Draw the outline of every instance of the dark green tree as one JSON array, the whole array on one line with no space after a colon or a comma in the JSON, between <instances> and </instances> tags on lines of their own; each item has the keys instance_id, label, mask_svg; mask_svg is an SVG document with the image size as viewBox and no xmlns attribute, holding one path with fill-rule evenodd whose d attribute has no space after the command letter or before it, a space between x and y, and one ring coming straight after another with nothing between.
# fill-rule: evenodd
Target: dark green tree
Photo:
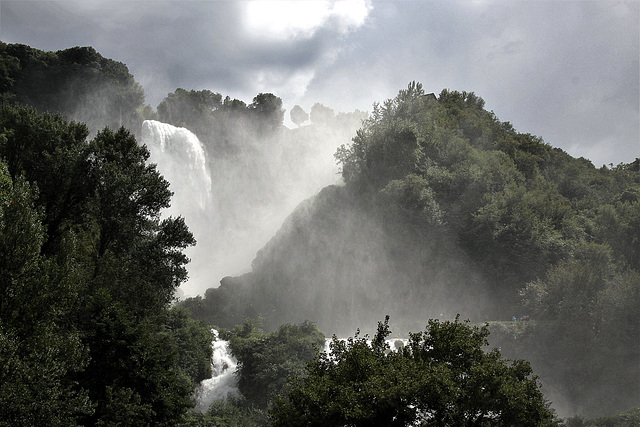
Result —
<instances>
[{"instance_id":1,"label":"dark green tree","mask_svg":"<svg viewBox=\"0 0 640 427\"><path fill-rule=\"evenodd\" d=\"M531 335L522 336L520 344L526 346L532 360L537 360L541 368L540 374L556 380L566 396L573 396L571 411L591 416L606 414L599 406L606 401L607 411L622 411L635 404L640 396L640 388L636 380L640 374L640 349L637 344L640 337L640 274L633 270L621 271L614 262L611 249L605 245L590 243L578 247L573 257L563 261L549 270L544 277L529 283L521 292L526 309L535 318L542 321L531 326ZM550 353L562 354L554 363L539 363L547 360ZM624 389L625 393L621 395L603 392L610 387Z\"/></svg>"},{"instance_id":2,"label":"dark green tree","mask_svg":"<svg viewBox=\"0 0 640 427\"><path fill-rule=\"evenodd\" d=\"M178 307L173 307L168 313L166 324L168 336L171 336L178 353L178 365L183 372L190 378L194 386L198 384L205 379L210 378L212 374L211 360L212 356L212 349L211 344L214 339L214 336L210 328L203 323L193 320L185 309Z\"/></svg>"},{"instance_id":3,"label":"dark green tree","mask_svg":"<svg viewBox=\"0 0 640 427\"><path fill-rule=\"evenodd\" d=\"M330 354L322 353L307 367L307 376L294 379L290 390L277 399L271 413L275 426L322 425L382 426L391 425L461 426L484 425L507 426L536 426L552 424L553 417L539 389L539 384L528 363L521 359L508 364L496 349L489 352L483 350L489 333L486 327L473 327L461 322L441 322L432 319L424 332L412 334L408 344L393 352L385 340L390 334L387 317L371 341L359 336L343 341L333 338Z\"/></svg>"},{"instance_id":4,"label":"dark green tree","mask_svg":"<svg viewBox=\"0 0 640 427\"><path fill-rule=\"evenodd\" d=\"M182 218L160 219L161 210L169 206L171 194L168 183L148 161L149 154L126 129L104 130L88 143L86 126L66 122L59 116L39 115L31 108L2 105L0 112L0 155L6 162L0 175L0 269L1 283L0 320L2 371L2 414L15 425L60 425L87 424L174 425L192 405L191 395L197 382L208 375L211 332L169 309L175 290L186 277L184 248L195 242Z\"/></svg>"},{"instance_id":5,"label":"dark green tree","mask_svg":"<svg viewBox=\"0 0 640 427\"><path fill-rule=\"evenodd\" d=\"M312 322L304 322L299 325L286 324L281 326L274 332L265 334L259 330L254 322L248 321L234 328L229 341L231 351L238 360L238 384L240 391L248 402L260 408L265 408L268 402L286 386L288 377L302 374L306 363L314 358L318 350L324 346L325 337Z\"/></svg>"},{"instance_id":6,"label":"dark green tree","mask_svg":"<svg viewBox=\"0 0 640 427\"><path fill-rule=\"evenodd\" d=\"M199 135L206 135L212 130L211 127L215 126L214 121L213 114L222 107L222 95L218 93L214 93L208 90L195 91L195 90L188 91L184 89L178 88L173 92L168 94L160 103L157 108L158 120L180 127L185 127Z\"/></svg>"},{"instance_id":7,"label":"dark green tree","mask_svg":"<svg viewBox=\"0 0 640 427\"><path fill-rule=\"evenodd\" d=\"M275 131L282 125L285 111L282 107L282 100L278 97L270 93L260 93L254 97L253 101L248 107L257 121L256 126L260 134L269 134Z\"/></svg>"},{"instance_id":8,"label":"dark green tree","mask_svg":"<svg viewBox=\"0 0 640 427\"><path fill-rule=\"evenodd\" d=\"M65 324L76 305L78 289L76 265L67 252L60 251L55 261L40 255L45 236L42 211L35 204L37 190L28 184L22 175L12 180L4 163L0 161L0 414L0 426L62 425L74 425L77 417L92 413L93 409L86 391L79 389L71 377L85 368L87 364L86 353L76 331Z\"/></svg>"},{"instance_id":9,"label":"dark green tree","mask_svg":"<svg viewBox=\"0 0 640 427\"><path fill-rule=\"evenodd\" d=\"M86 123L93 132L105 126L116 128L123 126L134 130L139 126L141 109L144 103L144 91L129 72L127 66L122 63L103 57L91 47L75 47L55 52L44 52L25 45L0 43L0 99L26 104L34 107L40 112L61 113L66 119L75 119Z\"/></svg>"},{"instance_id":10,"label":"dark green tree","mask_svg":"<svg viewBox=\"0 0 640 427\"><path fill-rule=\"evenodd\" d=\"M142 314L147 310L156 313L172 301L175 289L188 277L185 266L188 259L181 250L196 243L181 217L160 219L161 210L169 206L171 195L169 184L159 173L154 164L147 164L149 153L146 147L139 146L131 133L122 128L116 132L106 129L98 134L90 144L91 154L90 160L91 168L90 180L93 190L89 208L92 213L93 239L92 243L96 262L92 280L94 285L107 289L114 298ZM133 291L138 297L133 300L129 297Z\"/></svg>"}]
</instances>

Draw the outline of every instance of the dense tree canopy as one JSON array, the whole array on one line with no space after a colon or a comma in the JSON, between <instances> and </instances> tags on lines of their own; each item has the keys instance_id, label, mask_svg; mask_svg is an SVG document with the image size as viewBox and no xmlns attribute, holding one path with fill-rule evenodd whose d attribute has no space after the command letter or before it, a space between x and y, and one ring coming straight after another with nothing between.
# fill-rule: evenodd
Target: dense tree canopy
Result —
<instances>
[{"instance_id":1,"label":"dense tree canopy","mask_svg":"<svg viewBox=\"0 0 640 427\"><path fill-rule=\"evenodd\" d=\"M76 417L91 413L92 409L86 390L78 389L68 374L83 371L88 361L77 332L65 327L65 319L71 315L79 289L75 279L73 259L62 251L56 260L48 259L40 253L46 236L42 220L42 210L37 207L34 194L38 191L21 176L11 178L5 163L0 160L0 287L0 412L0 425L72 425Z\"/></svg>"},{"instance_id":2,"label":"dense tree canopy","mask_svg":"<svg viewBox=\"0 0 640 427\"><path fill-rule=\"evenodd\" d=\"M140 123L140 116L144 101L144 92L141 86L136 82L125 64L103 57L91 47L75 47L55 52L46 52L19 44L8 44L0 42L0 100L15 102L32 106L41 112L61 113L65 118L85 122L93 133L106 125L114 129L123 126L136 130Z\"/></svg>"},{"instance_id":3,"label":"dense tree canopy","mask_svg":"<svg viewBox=\"0 0 640 427\"><path fill-rule=\"evenodd\" d=\"M187 258L181 250L195 242L181 217L160 219L160 211L169 205L171 192L154 165L146 164L149 154L124 127L115 132L106 128L88 142L86 125L65 122L59 115L39 114L34 109L3 104L0 108L0 248L0 333L1 425L58 425L128 423L139 425L174 425L192 405L190 396L195 385L209 374L211 332L179 311L168 310L176 288L186 277Z\"/></svg>"},{"instance_id":4,"label":"dense tree canopy","mask_svg":"<svg viewBox=\"0 0 640 427\"><path fill-rule=\"evenodd\" d=\"M248 105L239 99L231 99L228 95L223 99L221 94L212 92L208 90L187 90L178 88L162 100L157 109L157 118L161 121L180 127L186 127L195 133L210 153L231 153L250 145L255 139L267 139L279 130L283 123L284 117L284 112L281 99L270 93L261 93L255 96L252 103Z\"/></svg>"},{"instance_id":5,"label":"dense tree canopy","mask_svg":"<svg viewBox=\"0 0 640 427\"><path fill-rule=\"evenodd\" d=\"M518 287L544 274L548 268L571 254L576 245L589 241L608 244L615 252L615 258L635 269L640 258L636 241L639 175L635 171L638 160L631 164L597 170L586 159L574 159L533 135L517 133L509 123L498 121L494 114L483 109L484 101L473 93L443 90L437 101L425 95L420 83L412 83L395 98L375 107L372 116L350 145L342 147L335 155L342 166L343 176L348 185L384 194L403 188L397 181L410 181L416 198L431 192L432 208L437 207L446 219L447 226L485 268L485 272L499 288L514 297ZM421 210L421 200L409 201L404 197L402 204ZM421 183L422 193L415 188L417 182Z\"/></svg>"},{"instance_id":6,"label":"dense tree canopy","mask_svg":"<svg viewBox=\"0 0 640 427\"><path fill-rule=\"evenodd\" d=\"M253 404L265 409L268 402L283 390L289 376L302 374L306 363L314 358L317 352L324 347L325 336L310 322L304 322L299 325L284 324L271 334L266 334L257 329L254 323L248 321L235 327L230 337L230 347L239 364L238 370L239 388L241 393Z\"/></svg>"},{"instance_id":7,"label":"dense tree canopy","mask_svg":"<svg viewBox=\"0 0 640 427\"><path fill-rule=\"evenodd\" d=\"M597 416L615 407L620 412L639 400L640 386L627 380L639 376L640 300L638 227L640 179L639 159L627 164L596 169L586 158L575 159L533 135L517 133L509 123L498 121L494 114L483 109L484 101L473 93L443 90L436 101L425 95L420 84L412 83L394 99L375 107L372 116L350 145L342 147L336 155L343 168L343 175L348 187L356 188L371 198L400 206L402 210L426 217L451 233L481 269L493 289L492 299L503 303L494 318L510 318L508 311L530 313L534 318L548 322L533 325L518 343L501 341L502 348L517 348L534 360L542 376L562 391L558 396L569 400L573 411ZM397 226L410 234L433 224L411 221ZM624 395L606 392L612 384L627 391ZM558 354L558 362L550 362L549 354ZM615 369L606 360L617 360Z\"/></svg>"},{"instance_id":8,"label":"dense tree canopy","mask_svg":"<svg viewBox=\"0 0 640 427\"><path fill-rule=\"evenodd\" d=\"M307 367L307 375L294 381L290 390L277 400L271 412L275 426L326 425L379 426L405 425L449 426L485 425L500 426L538 426L551 424L553 417L546 405L537 380L527 362L520 360L509 363L502 359L499 350L485 352L482 347L487 344L488 329L470 326L457 320L450 322L430 321L424 332L412 334L406 346L392 350L386 340L390 333L387 320L379 324L377 333L370 342L364 337L356 336L345 341L334 338L331 344L331 354L322 353Z\"/></svg>"}]
</instances>

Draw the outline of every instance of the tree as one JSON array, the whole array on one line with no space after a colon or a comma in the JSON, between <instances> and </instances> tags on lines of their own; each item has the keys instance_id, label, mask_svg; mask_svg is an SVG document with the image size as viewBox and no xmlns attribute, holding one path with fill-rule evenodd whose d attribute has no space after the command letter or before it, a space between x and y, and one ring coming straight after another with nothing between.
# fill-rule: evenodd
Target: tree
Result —
<instances>
[{"instance_id":1,"label":"tree","mask_svg":"<svg viewBox=\"0 0 640 427\"><path fill-rule=\"evenodd\" d=\"M0 414L0 426L53 425L51 426L74 425L76 417L93 412L86 390L79 390L69 376L84 369L88 361L77 332L65 328L64 324L77 300L78 286L74 271L77 267L67 254L60 252L56 262L40 255L45 236L41 210L35 204L37 190L21 176L12 181L5 164L0 160Z\"/></svg>"},{"instance_id":2,"label":"tree","mask_svg":"<svg viewBox=\"0 0 640 427\"><path fill-rule=\"evenodd\" d=\"M541 320L531 326L532 335L523 337L519 344L528 346L527 352L533 361L544 361L539 372L543 377L554 379L564 395L573 397L565 405L573 405L567 409L584 415L595 416L623 410L637 403L640 395L640 385L637 380L640 375L640 348L637 343L640 336L640 274L633 270L621 271L615 264L611 249L606 245L586 243L577 248L573 257L562 261L548 271L545 277L533 281L520 291L524 305L533 318ZM626 390L623 395L604 392L605 387ZM550 354L562 355L549 363Z\"/></svg>"},{"instance_id":3,"label":"tree","mask_svg":"<svg viewBox=\"0 0 640 427\"><path fill-rule=\"evenodd\" d=\"M178 364L180 368L190 379L194 386L198 384L205 379L210 378L212 374L211 360L213 351L211 343L215 338L212 331L204 323L193 320L185 309L180 307L173 307L168 312L166 324L178 353Z\"/></svg>"},{"instance_id":4,"label":"tree","mask_svg":"<svg viewBox=\"0 0 640 427\"><path fill-rule=\"evenodd\" d=\"M330 354L323 353L307 366L307 376L294 378L290 390L277 399L271 412L275 426L320 425L382 426L389 425L463 426L480 425L511 426L537 426L550 424L553 419L528 362L519 359L508 364L497 349L487 352L483 351L489 333L487 327L470 326L466 323L430 320L424 332L411 334L407 345L393 352L385 340L390 334L387 317L384 323L379 323L377 332L371 341L359 336L343 341L333 338Z\"/></svg>"},{"instance_id":5,"label":"tree","mask_svg":"<svg viewBox=\"0 0 640 427\"><path fill-rule=\"evenodd\" d=\"M0 413L12 425L52 425L97 424L174 425L192 405L191 397L195 384L208 374L211 334L200 325L187 321L185 315L168 312L175 290L186 277L184 248L195 242L182 218L161 219L160 212L170 204L169 184L148 161L149 153L126 129L100 131L92 141L86 142L87 128L50 114L37 114L32 108L3 105L0 111L0 338Z\"/></svg>"},{"instance_id":6,"label":"tree","mask_svg":"<svg viewBox=\"0 0 640 427\"><path fill-rule=\"evenodd\" d=\"M302 374L306 362L314 358L318 349L324 345L325 337L312 322L304 322L299 325L284 324L275 331L269 334L265 334L258 330L254 322L248 321L235 328L229 342L232 351L238 362L239 389L248 402L263 408L267 406L268 401L281 391L285 386L289 376Z\"/></svg>"},{"instance_id":7,"label":"tree","mask_svg":"<svg viewBox=\"0 0 640 427\"><path fill-rule=\"evenodd\" d=\"M6 129L4 141L0 146L0 155L5 161L12 177L24 175L25 179L38 186L37 203L43 211L43 221L47 229L42 251L48 254L54 251L71 223L81 222L84 210L91 191L87 177L90 167L88 160L89 153L86 141L89 132L85 124L64 121L61 115L46 114L38 114L33 108L15 107L5 103L0 108L0 129Z\"/></svg>"},{"instance_id":8,"label":"tree","mask_svg":"<svg viewBox=\"0 0 640 427\"><path fill-rule=\"evenodd\" d=\"M248 106L249 110L253 112L254 116L257 120L257 128L259 132L268 134L276 130L282 125L285 111L282 107L282 99L270 93L260 93L254 97L253 102Z\"/></svg>"},{"instance_id":9,"label":"tree","mask_svg":"<svg viewBox=\"0 0 640 427\"><path fill-rule=\"evenodd\" d=\"M312 123L320 125L329 125L331 121L335 118L335 114L333 109L327 107L320 103L315 103L312 107L310 113L310 119Z\"/></svg>"},{"instance_id":10,"label":"tree","mask_svg":"<svg viewBox=\"0 0 640 427\"><path fill-rule=\"evenodd\" d=\"M214 93L208 90L195 91L195 90L188 91L179 87L173 93L169 93L158 105L157 110L159 120L180 127L186 127L198 134L206 134L209 128L213 126L212 114L222 107L222 95L218 93Z\"/></svg>"},{"instance_id":11,"label":"tree","mask_svg":"<svg viewBox=\"0 0 640 427\"><path fill-rule=\"evenodd\" d=\"M304 111L299 105L295 105L290 112L290 117L293 123L297 125L298 127L303 123L309 119L309 114Z\"/></svg>"},{"instance_id":12,"label":"tree","mask_svg":"<svg viewBox=\"0 0 640 427\"><path fill-rule=\"evenodd\" d=\"M57 112L69 119L75 119L86 123L93 132L105 126L115 128L123 126L133 129L139 125L140 119L139 111L144 105L144 92L141 86L136 82L125 64L103 57L91 47L75 47L55 52L44 52L25 45L0 43L0 99L15 101L32 106L40 112Z\"/></svg>"}]
</instances>

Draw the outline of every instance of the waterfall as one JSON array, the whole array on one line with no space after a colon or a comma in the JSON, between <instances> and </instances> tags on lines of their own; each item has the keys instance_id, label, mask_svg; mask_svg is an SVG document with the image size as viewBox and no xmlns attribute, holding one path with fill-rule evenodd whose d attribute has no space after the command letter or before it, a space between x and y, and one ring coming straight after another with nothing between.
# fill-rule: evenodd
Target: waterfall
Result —
<instances>
[{"instance_id":1,"label":"waterfall","mask_svg":"<svg viewBox=\"0 0 640 427\"><path fill-rule=\"evenodd\" d=\"M236 397L241 395L237 386L237 378L235 374L238 362L231 352L227 341L220 339L217 331L212 328L215 338L212 344L213 353L212 358L212 377L201 382L197 389L195 394L196 402L195 410L203 413L207 411L211 404L215 401L226 400L230 397ZM386 339L391 351L398 351L403 347L407 345L409 340L396 338L396 339ZM330 347L331 339L326 339L323 351L330 355L331 351ZM346 338L340 340L346 342Z\"/></svg>"},{"instance_id":2,"label":"waterfall","mask_svg":"<svg viewBox=\"0 0 640 427\"><path fill-rule=\"evenodd\" d=\"M353 131L307 133L303 130L277 133L264 139L239 133L232 135L231 142L211 140L203 144L191 130L152 120L145 120L142 125L140 142L148 147L150 154L149 162L157 164L158 170L170 183L170 190L174 193L170 207L162 215L183 216L198 245L186 249L185 254L192 260L187 266L190 279L180 287L181 295L189 297L201 294L208 288L218 287L221 279L226 276L235 276L249 272L255 255L275 234L285 219L298 204L324 187L339 180L333 154L339 145L349 140Z\"/></svg>"},{"instance_id":3,"label":"waterfall","mask_svg":"<svg viewBox=\"0 0 640 427\"><path fill-rule=\"evenodd\" d=\"M197 242L197 246L185 249L185 253L191 260L187 267L189 271L190 280L202 281L210 263L211 228L212 220L212 182L205 152L203 145L196 135L187 129L152 120L145 120L142 125L141 143L147 146L150 152L149 162L157 165L158 170L170 184L170 189L173 193L170 208L163 212L164 216L182 216ZM212 278L211 286L216 285L219 278Z\"/></svg>"},{"instance_id":4,"label":"waterfall","mask_svg":"<svg viewBox=\"0 0 640 427\"><path fill-rule=\"evenodd\" d=\"M186 129L151 120L145 120L142 125L141 142L147 146L151 154L149 161L158 165L158 168L162 174L171 184L171 189L174 193L172 204L172 209L185 217L197 215L206 210L210 201L211 187L211 178L207 168L205 152L202 144L194 133ZM171 208L169 213L173 214Z\"/></svg>"},{"instance_id":5,"label":"waterfall","mask_svg":"<svg viewBox=\"0 0 640 427\"><path fill-rule=\"evenodd\" d=\"M212 377L201 382L196 392L196 410L203 413L207 411L212 402L219 400L225 400L230 397L239 396L239 391L237 387L237 380L235 373L237 365L237 361L230 351L227 341L219 339L218 334L216 330L212 330L216 338L212 344L213 349L212 364Z\"/></svg>"}]
</instances>

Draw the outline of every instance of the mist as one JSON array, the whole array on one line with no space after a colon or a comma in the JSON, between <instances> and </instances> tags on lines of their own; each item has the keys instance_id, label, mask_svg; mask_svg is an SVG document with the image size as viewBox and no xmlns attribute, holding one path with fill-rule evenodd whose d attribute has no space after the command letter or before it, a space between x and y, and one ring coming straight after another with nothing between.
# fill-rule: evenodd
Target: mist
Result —
<instances>
[{"instance_id":1,"label":"mist","mask_svg":"<svg viewBox=\"0 0 640 427\"><path fill-rule=\"evenodd\" d=\"M222 134L209 137L206 145L190 130L155 121L144 121L140 142L148 147L151 153L150 162L157 163L159 170L171 184L170 188L174 193L172 205L164 214L184 217L197 241L197 246L185 250L191 261L188 267L190 279L178 290L182 297L202 295L207 288L216 288L223 277L240 275L249 272L256 253L273 237L285 219L300 202L312 196L326 186L340 182L339 169L333 156L338 146L349 143L367 113L333 115L332 111L330 116L290 129L284 126L267 135L247 132L255 123L247 123L245 118Z\"/></svg>"},{"instance_id":2,"label":"mist","mask_svg":"<svg viewBox=\"0 0 640 427\"><path fill-rule=\"evenodd\" d=\"M264 328L275 329L281 324L313 320L324 333L346 336L358 329L372 333L382 316L390 314L399 334L420 330L430 318L454 319L457 314L475 321L490 319L495 308L485 278L445 230L446 218L440 218L420 235L396 227L398 213L370 205L345 187L335 155L339 147L350 144L368 114L361 112L335 114L329 107L316 103L305 121L289 128L282 125L265 132L260 119L246 114L226 116L224 124L188 117L202 136L203 142L191 130L156 121L144 121L140 140L151 152L150 159L169 182L174 193L172 205L164 214L184 217L197 241L195 247L187 248L189 279L177 291L180 298L220 295L227 303L217 309L216 324L229 328L247 318L264 316ZM167 117L179 123L175 111Z\"/></svg>"},{"instance_id":3,"label":"mist","mask_svg":"<svg viewBox=\"0 0 640 427\"><path fill-rule=\"evenodd\" d=\"M265 320L265 327L272 329L283 323L313 320L327 335L351 336L359 329L364 333L374 334L377 323L386 315L390 315L396 336L407 336L408 332L422 330L428 319L435 318L453 320L459 313L464 319L486 320L494 308L486 282L468 257L457 247L451 236L437 227L424 233L410 235L395 228L391 217L378 215L373 208L355 197L343 186L325 187L318 195L302 202L287 219L279 231L256 256L251 274L231 279L225 292L233 295L230 286L243 288L242 297L248 299L250 306L261 307L269 314ZM240 320L235 316L251 314L226 312L230 319Z\"/></svg>"}]
</instances>

